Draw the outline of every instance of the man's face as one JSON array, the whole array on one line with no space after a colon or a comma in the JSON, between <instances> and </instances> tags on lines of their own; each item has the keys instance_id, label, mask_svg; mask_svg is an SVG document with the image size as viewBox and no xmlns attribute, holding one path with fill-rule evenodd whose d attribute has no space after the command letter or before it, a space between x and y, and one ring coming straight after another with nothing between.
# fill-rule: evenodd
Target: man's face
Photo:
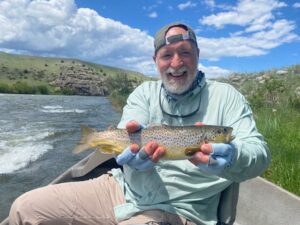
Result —
<instances>
[{"instance_id":1,"label":"man's face","mask_svg":"<svg viewBox=\"0 0 300 225\"><path fill-rule=\"evenodd\" d=\"M170 92L176 94L181 94L188 90L192 84L197 74L197 66L198 62L199 54L198 48L191 42L187 40L183 40L185 41L180 41L169 44L160 48L154 58L163 83L166 89ZM184 34L188 32L180 27L171 27L166 34L166 38L167 37L179 34Z\"/></svg>"}]
</instances>

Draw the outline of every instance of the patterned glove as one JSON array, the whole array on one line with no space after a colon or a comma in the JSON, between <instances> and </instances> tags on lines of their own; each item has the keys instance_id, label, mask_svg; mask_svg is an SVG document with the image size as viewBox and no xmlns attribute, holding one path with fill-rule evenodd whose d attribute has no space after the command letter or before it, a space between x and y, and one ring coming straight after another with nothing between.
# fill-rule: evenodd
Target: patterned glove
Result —
<instances>
[{"instance_id":1,"label":"patterned glove","mask_svg":"<svg viewBox=\"0 0 300 225\"><path fill-rule=\"evenodd\" d=\"M236 153L236 150L233 144L226 144L220 143L218 144L211 144L212 146L212 152L210 155L208 164L199 163L197 166L203 171L207 172L209 174L215 175L219 175L224 169L232 165L232 161Z\"/></svg>"},{"instance_id":2,"label":"patterned glove","mask_svg":"<svg viewBox=\"0 0 300 225\"><path fill-rule=\"evenodd\" d=\"M142 148L137 152L132 150L130 146L129 145L126 149L125 148L121 154L120 154L115 158L117 163L118 164L122 166L126 164L130 166L130 167L140 171L145 171L153 168L155 164L150 158L145 151L144 148ZM144 128L145 126L140 124L139 126L141 126L135 131L138 131Z\"/></svg>"},{"instance_id":3,"label":"patterned glove","mask_svg":"<svg viewBox=\"0 0 300 225\"><path fill-rule=\"evenodd\" d=\"M127 147L121 154L116 157L116 161L119 165L123 165L122 166L126 164L130 166L130 167L140 171L145 171L151 169L155 166L155 163L152 161L144 150L144 148L141 148L137 153L133 153L131 148L129 147Z\"/></svg>"}]
</instances>

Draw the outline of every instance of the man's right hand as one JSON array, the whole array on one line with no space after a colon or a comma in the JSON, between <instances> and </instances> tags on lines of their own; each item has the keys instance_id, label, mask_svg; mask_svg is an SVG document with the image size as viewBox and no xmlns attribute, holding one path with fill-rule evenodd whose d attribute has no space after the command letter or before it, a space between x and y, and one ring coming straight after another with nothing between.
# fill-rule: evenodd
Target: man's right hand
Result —
<instances>
[{"instance_id":1,"label":"man's right hand","mask_svg":"<svg viewBox=\"0 0 300 225\"><path fill-rule=\"evenodd\" d=\"M165 151L165 149L159 146L158 145L155 141L151 141L146 144L146 145L141 147L136 144L131 144L130 146L123 150L123 152L116 157L116 161L119 165L123 165L122 166L126 164L135 169L141 171L145 171L153 168L158 160L164 155ZM138 131L144 127L136 121L129 121L126 125L126 127L127 131L133 133Z\"/></svg>"}]
</instances>

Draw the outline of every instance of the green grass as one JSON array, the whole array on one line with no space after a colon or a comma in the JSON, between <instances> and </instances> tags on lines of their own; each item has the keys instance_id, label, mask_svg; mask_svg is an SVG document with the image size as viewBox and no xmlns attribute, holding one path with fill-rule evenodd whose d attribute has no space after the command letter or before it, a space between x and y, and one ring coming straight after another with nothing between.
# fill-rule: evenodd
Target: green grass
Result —
<instances>
[{"instance_id":1,"label":"green grass","mask_svg":"<svg viewBox=\"0 0 300 225\"><path fill-rule=\"evenodd\" d=\"M263 176L267 179L283 188L300 196L300 125L300 114L297 109L289 108L280 108L276 110L264 108L256 111L255 114L257 126L259 130L264 136L269 146L272 157L271 164Z\"/></svg>"},{"instance_id":2,"label":"green grass","mask_svg":"<svg viewBox=\"0 0 300 225\"><path fill-rule=\"evenodd\" d=\"M93 70L97 74L114 78L121 74L126 74L130 79L134 79L139 82L143 80L149 79L142 74L137 72L98 64L88 62L75 59L42 57L38 57L21 55L8 54L0 51L0 81L4 79L14 82L15 80L24 79L32 80L37 81L43 81L47 82L52 81L66 68L73 67L75 72L79 68L86 67Z\"/></svg>"},{"instance_id":3,"label":"green grass","mask_svg":"<svg viewBox=\"0 0 300 225\"><path fill-rule=\"evenodd\" d=\"M254 113L256 123L259 131L265 138L271 153L271 163L268 169L263 175L263 177L277 185L299 196L300 196L300 96L299 92L300 82L300 65L295 65L287 68L282 69L288 72L284 74L275 73L277 70L264 71L259 73L247 74L237 74L234 76L226 78L220 78L221 81L231 84L244 94L249 102Z\"/></svg>"}]
</instances>

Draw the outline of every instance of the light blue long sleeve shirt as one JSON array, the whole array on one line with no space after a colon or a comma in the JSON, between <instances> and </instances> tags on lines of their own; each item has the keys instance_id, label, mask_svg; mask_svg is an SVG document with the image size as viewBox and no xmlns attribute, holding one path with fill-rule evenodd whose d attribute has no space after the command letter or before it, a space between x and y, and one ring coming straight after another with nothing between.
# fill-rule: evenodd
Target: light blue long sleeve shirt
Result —
<instances>
[{"instance_id":1,"label":"light blue long sleeve shirt","mask_svg":"<svg viewBox=\"0 0 300 225\"><path fill-rule=\"evenodd\" d=\"M115 207L116 218L120 221L128 218L140 211L152 209L159 209L178 214L189 219L197 224L217 224L217 208L221 192L233 182L240 182L260 175L268 166L270 159L267 146L262 136L257 130L250 107L244 97L234 88L228 84L212 81L206 81L203 77L202 87L199 86L192 91L179 98L173 98L167 95L161 87L161 81L154 81L146 82L137 87L129 97L123 111L122 117L118 127L123 129L128 121L133 120L145 125L154 124L161 124L181 126L186 125L194 125L196 121L211 125L221 125L233 127L234 140L232 142L236 149L236 153L231 166L227 168L218 176L206 174L197 167L187 160L168 161L160 160L152 170L141 172L124 165L124 171L115 168L112 172L124 192L127 203ZM159 102L160 96L163 109L168 113L185 115L196 110L200 104L199 110L192 116L185 118L176 118L163 114Z\"/></svg>"}]
</instances>

